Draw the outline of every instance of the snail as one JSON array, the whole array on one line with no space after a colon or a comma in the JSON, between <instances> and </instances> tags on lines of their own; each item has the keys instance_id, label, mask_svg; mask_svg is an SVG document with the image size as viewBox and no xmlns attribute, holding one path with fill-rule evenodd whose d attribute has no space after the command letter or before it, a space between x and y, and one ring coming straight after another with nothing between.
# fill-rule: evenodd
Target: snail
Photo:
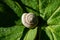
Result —
<instances>
[{"instance_id":1,"label":"snail","mask_svg":"<svg viewBox=\"0 0 60 40\"><path fill-rule=\"evenodd\" d=\"M23 13L22 18L22 23L25 27L29 28L33 28L38 24L38 20L36 15L32 13Z\"/></svg>"}]
</instances>

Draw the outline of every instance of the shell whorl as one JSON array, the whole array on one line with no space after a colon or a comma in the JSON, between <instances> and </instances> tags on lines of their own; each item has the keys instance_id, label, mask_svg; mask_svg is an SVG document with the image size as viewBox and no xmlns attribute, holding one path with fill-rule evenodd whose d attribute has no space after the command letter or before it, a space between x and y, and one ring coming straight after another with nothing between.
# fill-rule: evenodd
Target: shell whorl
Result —
<instances>
[{"instance_id":1,"label":"shell whorl","mask_svg":"<svg viewBox=\"0 0 60 40\"><path fill-rule=\"evenodd\" d=\"M22 16L22 22L24 26L28 28L32 28L36 26L38 22L38 20L36 16L37 15L35 15L32 13L24 13Z\"/></svg>"}]
</instances>

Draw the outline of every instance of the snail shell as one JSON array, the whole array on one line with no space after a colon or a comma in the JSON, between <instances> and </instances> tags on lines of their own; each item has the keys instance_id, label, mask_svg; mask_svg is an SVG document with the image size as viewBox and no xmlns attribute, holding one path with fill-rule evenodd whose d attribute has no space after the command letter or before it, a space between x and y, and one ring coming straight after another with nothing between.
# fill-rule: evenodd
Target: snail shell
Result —
<instances>
[{"instance_id":1,"label":"snail shell","mask_svg":"<svg viewBox=\"0 0 60 40\"><path fill-rule=\"evenodd\" d=\"M35 17L37 16L32 13L24 13L22 16L22 22L25 27L29 28L33 28L37 25L38 21L37 17Z\"/></svg>"}]
</instances>

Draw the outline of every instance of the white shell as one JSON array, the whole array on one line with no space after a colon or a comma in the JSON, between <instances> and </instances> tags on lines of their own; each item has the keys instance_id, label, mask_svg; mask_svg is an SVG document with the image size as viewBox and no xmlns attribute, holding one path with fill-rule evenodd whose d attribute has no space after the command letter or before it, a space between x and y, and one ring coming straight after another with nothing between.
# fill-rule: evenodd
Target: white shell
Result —
<instances>
[{"instance_id":1,"label":"white shell","mask_svg":"<svg viewBox=\"0 0 60 40\"><path fill-rule=\"evenodd\" d=\"M38 21L37 17L35 17L37 16L32 13L24 13L22 16L22 22L25 27L29 28L33 28L37 25Z\"/></svg>"}]
</instances>

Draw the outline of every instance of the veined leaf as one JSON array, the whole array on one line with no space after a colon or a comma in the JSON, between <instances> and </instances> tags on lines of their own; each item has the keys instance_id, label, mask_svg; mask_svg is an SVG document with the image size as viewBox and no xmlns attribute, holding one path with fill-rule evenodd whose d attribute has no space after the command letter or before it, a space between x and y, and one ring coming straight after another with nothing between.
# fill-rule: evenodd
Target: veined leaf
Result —
<instances>
[{"instance_id":1,"label":"veined leaf","mask_svg":"<svg viewBox=\"0 0 60 40\"><path fill-rule=\"evenodd\" d=\"M39 34L37 36L40 38L36 40L49 40L48 38L49 37L50 39L51 40L60 40L60 28L59 30L60 26L60 0L0 0L0 40L19 40L23 37L23 39L21 40L35 40L36 36L36 34ZM26 34L24 33L25 31L24 29L26 28L22 25L21 21L21 17L23 13L27 12L25 13L29 12L27 13L31 12L37 15L38 17L39 15L39 21L37 22L41 22L36 26L40 26L40 28L38 27L37 27L33 29L28 30L28 33L26 30L27 33ZM47 36L46 38L46 33L48 36L48 37ZM38 28L38 30L36 29ZM24 35L24 37L22 36Z\"/></svg>"},{"instance_id":2,"label":"veined leaf","mask_svg":"<svg viewBox=\"0 0 60 40\"><path fill-rule=\"evenodd\" d=\"M46 30L45 30L48 35L50 38L50 40L60 40L60 25L54 25L46 27Z\"/></svg>"},{"instance_id":3,"label":"veined leaf","mask_svg":"<svg viewBox=\"0 0 60 40\"><path fill-rule=\"evenodd\" d=\"M15 26L6 28L1 27L0 30L0 40L17 40L19 38L21 38L24 28L23 26ZM21 39L19 39L19 40L20 40Z\"/></svg>"},{"instance_id":4,"label":"veined leaf","mask_svg":"<svg viewBox=\"0 0 60 40\"><path fill-rule=\"evenodd\" d=\"M60 25L60 7L58 7L58 8L52 15L48 20L47 23L50 25Z\"/></svg>"},{"instance_id":5,"label":"veined leaf","mask_svg":"<svg viewBox=\"0 0 60 40\"><path fill-rule=\"evenodd\" d=\"M37 27L34 29L30 29L26 34L24 40L34 40L36 36L37 32Z\"/></svg>"},{"instance_id":6,"label":"veined leaf","mask_svg":"<svg viewBox=\"0 0 60 40\"><path fill-rule=\"evenodd\" d=\"M57 9L60 5L60 0L40 0L39 3L40 3L39 7L40 5L40 10L41 14L45 21L46 20L57 10Z\"/></svg>"}]
</instances>

